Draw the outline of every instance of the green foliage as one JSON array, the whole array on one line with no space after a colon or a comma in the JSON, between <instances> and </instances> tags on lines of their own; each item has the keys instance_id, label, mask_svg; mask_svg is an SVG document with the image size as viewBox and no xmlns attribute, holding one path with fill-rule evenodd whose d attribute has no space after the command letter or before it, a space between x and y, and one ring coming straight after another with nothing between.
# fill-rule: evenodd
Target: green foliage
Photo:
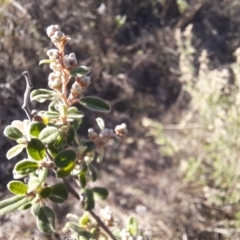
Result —
<instances>
[{"instance_id":1,"label":"green foliage","mask_svg":"<svg viewBox=\"0 0 240 240\"><path fill-rule=\"evenodd\" d=\"M51 193L48 198L53 202L57 203L61 203L65 201L66 199L67 201L68 195L68 190L64 183L59 183L54 185L51 188Z\"/></svg>"},{"instance_id":2,"label":"green foliage","mask_svg":"<svg viewBox=\"0 0 240 240\"><path fill-rule=\"evenodd\" d=\"M84 210L90 213L91 217L85 212L81 218L75 217L78 221L76 222L67 222L66 229L71 231L73 236L77 239L97 239L106 238L106 233L99 228L105 223L93 212L95 205L95 196L101 199L106 199L108 195L108 189L101 187L89 187L89 181L97 181L97 172L91 164L95 159L96 150L98 153L98 162L102 161L104 153L104 148L107 144L109 140L117 140L124 135L106 128L103 120L98 117L97 122L100 127L101 132L97 133L92 130L88 131L89 135L88 138L79 137L77 131L81 125L83 114L74 104L79 104L94 111L107 113L111 110L110 106L103 100L97 97L82 96L84 91L91 82L90 77L86 76L90 71L86 66L77 66L77 62L74 54L65 55L64 51L64 47L70 39L62 33L57 25L52 25L47 30L47 34L58 49L52 49L47 52L49 59L41 60L39 64L50 64L50 68L54 71L49 75L48 82L48 86L52 89L37 89L29 93L31 87L31 83L27 76L26 72L22 75L26 76L27 86L24 96L24 103L23 107L29 119L22 122L17 120L13 121L11 125L7 126L4 131L5 136L16 141L16 145L7 151L7 158L11 159L21 153L26 147L27 158L19 161L14 165L13 174L15 179L25 178L29 182L26 184L17 180L10 181L7 185L10 192L17 195L16 196L0 201L0 216L15 210L25 210L30 209L33 216L35 216L37 225L40 231L46 234L51 234L55 232L55 215L53 211L49 206L49 202L57 203L63 203L67 200L70 192L77 200L80 200L79 206L82 206ZM81 188L81 195L71 186L67 179L64 179L64 183L60 182L53 184L49 180L49 173L55 176L57 180L68 177L78 181ZM37 101L41 103L46 101L50 101L47 110L34 111L34 116L30 109L30 101ZM117 129L123 129L126 134L126 125L117 126ZM107 221L110 227L113 221L111 216ZM68 84L71 84L69 92L68 90ZM74 80L70 81L72 77Z\"/></svg>"},{"instance_id":3,"label":"green foliage","mask_svg":"<svg viewBox=\"0 0 240 240\"><path fill-rule=\"evenodd\" d=\"M109 105L104 101L102 99L95 97L84 97L82 98L81 98L79 103L89 109L95 111L105 112L107 113L111 111L111 109Z\"/></svg>"},{"instance_id":4,"label":"green foliage","mask_svg":"<svg viewBox=\"0 0 240 240\"><path fill-rule=\"evenodd\" d=\"M37 225L40 231L42 231L44 233L50 234L54 232L55 232L55 216L54 212L48 207L44 206L42 207L40 207L37 214Z\"/></svg>"},{"instance_id":5,"label":"green foliage","mask_svg":"<svg viewBox=\"0 0 240 240\"><path fill-rule=\"evenodd\" d=\"M7 186L9 190L10 191L14 194L20 195L23 194L25 195L27 193L28 187L27 185L19 181L10 181L7 185Z\"/></svg>"},{"instance_id":6,"label":"green foliage","mask_svg":"<svg viewBox=\"0 0 240 240\"><path fill-rule=\"evenodd\" d=\"M75 68L74 67L71 71L70 69L70 75L74 77L82 77L86 75L90 72L88 68L85 66L80 66Z\"/></svg>"}]
</instances>

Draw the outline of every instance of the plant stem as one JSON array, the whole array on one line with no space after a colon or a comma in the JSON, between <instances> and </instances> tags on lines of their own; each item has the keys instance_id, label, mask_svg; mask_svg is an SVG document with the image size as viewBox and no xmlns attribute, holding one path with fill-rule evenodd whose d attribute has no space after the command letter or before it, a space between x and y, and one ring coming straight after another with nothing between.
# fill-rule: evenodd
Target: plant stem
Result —
<instances>
[{"instance_id":1,"label":"plant stem","mask_svg":"<svg viewBox=\"0 0 240 240\"><path fill-rule=\"evenodd\" d=\"M117 240L114 235L113 235L109 229L100 218L96 215L94 211L89 211L89 212L94 219L95 219L98 224L109 236L112 240ZM68 182L66 179L63 179L63 181L66 185L67 186L69 191L77 200L81 200L81 198L77 192L75 190Z\"/></svg>"}]
</instances>

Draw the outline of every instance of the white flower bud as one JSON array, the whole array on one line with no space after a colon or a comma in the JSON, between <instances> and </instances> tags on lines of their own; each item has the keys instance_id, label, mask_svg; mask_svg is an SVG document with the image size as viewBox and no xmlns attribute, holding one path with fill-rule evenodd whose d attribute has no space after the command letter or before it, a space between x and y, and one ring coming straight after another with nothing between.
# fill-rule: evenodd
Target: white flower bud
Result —
<instances>
[{"instance_id":1,"label":"white flower bud","mask_svg":"<svg viewBox=\"0 0 240 240\"><path fill-rule=\"evenodd\" d=\"M122 125L118 125L115 127L115 131L118 136L122 137L126 135L127 133L127 127L125 123L120 124Z\"/></svg>"},{"instance_id":2,"label":"white flower bud","mask_svg":"<svg viewBox=\"0 0 240 240\"><path fill-rule=\"evenodd\" d=\"M67 69L71 67L69 60L69 55L65 55L63 61L64 66L67 68Z\"/></svg>"},{"instance_id":3,"label":"white flower bud","mask_svg":"<svg viewBox=\"0 0 240 240\"><path fill-rule=\"evenodd\" d=\"M61 74L59 73L54 72L50 73L50 74L48 78L48 84L50 88L55 89L59 89L61 87L62 83L61 78Z\"/></svg>"},{"instance_id":4,"label":"white flower bud","mask_svg":"<svg viewBox=\"0 0 240 240\"><path fill-rule=\"evenodd\" d=\"M57 25L52 25L48 27L47 30L47 34L50 38L51 37L53 36L55 32L60 30L60 27Z\"/></svg>"},{"instance_id":5,"label":"white flower bud","mask_svg":"<svg viewBox=\"0 0 240 240\"><path fill-rule=\"evenodd\" d=\"M76 66L77 62L76 58L75 53L70 53L69 56L69 64L72 66Z\"/></svg>"},{"instance_id":6,"label":"white flower bud","mask_svg":"<svg viewBox=\"0 0 240 240\"><path fill-rule=\"evenodd\" d=\"M55 72L59 72L61 69L61 64L54 63L50 63L50 66L49 67Z\"/></svg>"},{"instance_id":7,"label":"white flower bud","mask_svg":"<svg viewBox=\"0 0 240 240\"><path fill-rule=\"evenodd\" d=\"M93 141L97 139L98 135L97 134L94 130L95 129L92 128L88 129L88 135L89 139Z\"/></svg>"},{"instance_id":8,"label":"white flower bud","mask_svg":"<svg viewBox=\"0 0 240 240\"><path fill-rule=\"evenodd\" d=\"M82 90L80 86L77 82L74 82L71 88L71 90L72 94L76 96L77 94L77 96L80 95L81 91L82 93Z\"/></svg>"},{"instance_id":9,"label":"white flower bud","mask_svg":"<svg viewBox=\"0 0 240 240\"><path fill-rule=\"evenodd\" d=\"M51 49L47 51L47 54L50 59L58 59L59 54L59 50L55 49Z\"/></svg>"},{"instance_id":10,"label":"white flower bud","mask_svg":"<svg viewBox=\"0 0 240 240\"><path fill-rule=\"evenodd\" d=\"M60 31L55 31L51 38L52 42L57 42L61 41L61 40L64 35L64 33Z\"/></svg>"}]
</instances>

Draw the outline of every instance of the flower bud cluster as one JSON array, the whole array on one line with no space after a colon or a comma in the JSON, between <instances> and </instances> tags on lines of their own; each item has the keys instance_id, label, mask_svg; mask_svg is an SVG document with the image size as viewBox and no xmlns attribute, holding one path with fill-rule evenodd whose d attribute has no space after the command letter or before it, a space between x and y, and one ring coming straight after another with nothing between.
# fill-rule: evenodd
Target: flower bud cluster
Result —
<instances>
[{"instance_id":1,"label":"flower bud cluster","mask_svg":"<svg viewBox=\"0 0 240 240\"><path fill-rule=\"evenodd\" d=\"M47 34L51 39L51 40L55 45L55 46L59 47L60 45L64 45L71 39L65 35L60 29L59 25L52 25L47 28Z\"/></svg>"},{"instance_id":2,"label":"flower bud cluster","mask_svg":"<svg viewBox=\"0 0 240 240\"><path fill-rule=\"evenodd\" d=\"M72 94L71 98L73 99L79 97L79 96L85 89L86 88L90 85L91 81L90 77L86 76L82 78L77 78L75 82L73 84L71 88L71 94Z\"/></svg>"},{"instance_id":3,"label":"flower bud cluster","mask_svg":"<svg viewBox=\"0 0 240 240\"><path fill-rule=\"evenodd\" d=\"M122 125L118 125L115 127L115 131L116 133L119 137L123 137L126 136L127 132L127 127L125 123L120 124Z\"/></svg>"},{"instance_id":4,"label":"flower bud cluster","mask_svg":"<svg viewBox=\"0 0 240 240\"><path fill-rule=\"evenodd\" d=\"M113 226L114 220L113 216L112 215L112 211L110 207L108 206L100 210L100 216L103 221L105 224L106 225L109 227Z\"/></svg>"},{"instance_id":5,"label":"flower bud cluster","mask_svg":"<svg viewBox=\"0 0 240 240\"><path fill-rule=\"evenodd\" d=\"M76 67L77 63L77 62L76 58L75 53L70 53L69 55L65 55L63 60L63 64L66 69L70 69L74 67Z\"/></svg>"},{"instance_id":6,"label":"flower bud cluster","mask_svg":"<svg viewBox=\"0 0 240 240\"><path fill-rule=\"evenodd\" d=\"M48 84L50 88L56 90L56 91L60 91L62 86L61 73L62 72L53 72L49 74L48 80Z\"/></svg>"},{"instance_id":7,"label":"flower bud cluster","mask_svg":"<svg viewBox=\"0 0 240 240\"><path fill-rule=\"evenodd\" d=\"M105 128L100 131L100 133L96 133L93 128L90 128L88 131L88 136L90 140L95 142L98 146L102 147L106 146L106 145L109 141L109 140L113 139L117 139L120 137L124 137L127 133L127 127L125 123L122 124L115 127L115 134L114 131L111 129Z\"/></svg>"}]
</instances>

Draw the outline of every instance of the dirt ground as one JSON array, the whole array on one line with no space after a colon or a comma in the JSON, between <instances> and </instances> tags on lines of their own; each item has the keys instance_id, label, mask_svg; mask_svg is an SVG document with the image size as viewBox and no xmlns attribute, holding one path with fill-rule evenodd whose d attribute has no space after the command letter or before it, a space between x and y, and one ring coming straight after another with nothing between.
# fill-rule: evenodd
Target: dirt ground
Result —
<instances>
[{"instance_id":1,"label":"dirt ground","mask_svg":"<svg viewBox=\"0 0 240 240\"><path fill-rule=\"evenodd\" d=\"M70 52L75 52L80 63L90 67L92 83L86 95L93 94L111 102L112 112L108 115L92 113L84 122L80 134L86 134L89 127L96 127L95 118L101 116L110 128L124 121L130 130L128 136L119 147L110 146L100 169L99 184L109 187L111 193L108 202L121 224L126 220L126 215L132 214L138 217L141 227L152 232L151 240L179 239L187 240L202 239L225 239L218 233L208 232L208 224L201 221L201 214L208 209L199 209L197 189L191 190L183 181L179 169L180 162L173 158L162 156L153 136L149 135L149 126L143 125L143 119L147 118L163 123L174 124L179 122L184 114L190 100L187 94L178 102L181 85L179 81L178 58L174 36L176 28L184 29L191 22L194 26L194 41L199 51L204 48L210 51L213 64L227 64L233 60L233 52L240 44L240 5L237 0L188 1L189 7L186 11L181 13L175 0L164 1L152 0L83 1L45 0L34 1L21 0L17 1L1 1L0 10L0 144L1 151L0 160L0 199L6 198L9 194L5 186L12 177L12 170L15 160L7 161L5 156L6 152L13 144L2 135L3 128L14 119L25 119L24 113L21 109L25 83L21 73L25 70L29 71L35 88L47 86L47 76L50 71L47 66L38 66L39 60L46 58L46 51L52 46L45 32L47 27L52 24L59 24L63 32L71 36L72 40L67 49ZM19 211L0 218L0 239L64 239L64 235L44 236L40 234L31 215ZM65 214L69 212L82 212L74 200L70 199L67 204L58 206L55 213L60 216L59 225L63 225ZM127 16L126 21L121 27L115 18L119 16ZM99 8L102 2L106 8L102 14ZM40 106L33 103L33 108ZM99 206L106 204L100 202Z\"/></svg>"}]
</instances>

